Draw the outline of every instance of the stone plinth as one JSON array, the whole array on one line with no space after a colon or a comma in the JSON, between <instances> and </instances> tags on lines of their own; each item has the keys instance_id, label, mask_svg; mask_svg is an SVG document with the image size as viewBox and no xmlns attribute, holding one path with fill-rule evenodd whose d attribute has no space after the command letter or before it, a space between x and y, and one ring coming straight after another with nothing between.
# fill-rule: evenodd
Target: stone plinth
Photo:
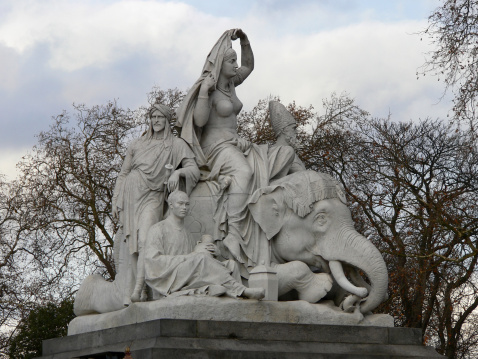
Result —
<instances>
[{"instance_id":1,"label":"stone plinth","mask_svg":"<svg viewBox=\"0 0 478 359\"><path fill-rule=\"evenodd\" d=\"M316 359L353 358L441 358L432 348L421 345L421 334L420 329L356 326L243 322L231 322L196 320L159 319L150 321L44 341L42 359L91 358L123 358L119 353L124 353L126 346L130 346L132 359L169 358L208 358L263 359L282 358L289 359L312 358Z\"/></svg>"},{"instance_id":2,"label":"stone plinth","mask_svg":"<svg viewBox=\"0 0 478 359\"><path fill-rule=\"evenodd\" d=\"M326 301L320 304L312 304L302 300L285 302L269 301L260 301L248 299L236 299L224 297L200 297L182 296L168 298L150 302L135 303L124 309L109 313L81 316L76 318L69 324L68 335L78 334L159 319L182 319L242 322L277 323L359 325L393 327L393 317L383 314L371 315L363 317L360 313L347 313L334 306L331 301Z\"/></svg>"},{"instance_id":3,"label":"stone plinth","mask_svg":"<svg viewBox=\"0 0 478 359\"><path fill-rule=\"evenodd\" d=\"M110 313L77 317L69 324L69 336L43 341L43 359L89 358L102 359L122 359L127 346L131 348L131 356L135 359L169 358L232 358L236 359L309 358L319 359L352 358L440 358L433 349L421 345L421 333L419 329L394 328L392 316L381 314L365 316L341 311L330 302L313 304L303 301L277 302L207 297L189 297L185 296L135 304L122 310Z\"/></svg>"},{"instance_id":4,"label":"stone plinth","mask_svg":"<svg viewBox=\"0 0 478 359\"><path fill-rule=\"evenodd\" d=\"M265 293L264 301L278 301L278 284L277 271L270 267L266 267L265 265L259 265L250 271L250 276L248 282L249 287L254 288L264 288L266 292Z\"/></svg>"}]
</instances>

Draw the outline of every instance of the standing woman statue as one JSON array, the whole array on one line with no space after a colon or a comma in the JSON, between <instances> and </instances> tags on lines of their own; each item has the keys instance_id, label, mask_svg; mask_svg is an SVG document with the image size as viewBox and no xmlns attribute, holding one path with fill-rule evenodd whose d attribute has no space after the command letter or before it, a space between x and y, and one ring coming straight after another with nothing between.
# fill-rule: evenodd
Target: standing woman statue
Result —
<instances>
[{"instance_id":1,"label":"standing woman statue","mask_svg":"<svg viewBox=\"0 0 478 359\"><path fill-rule=\"evenodd\" d=\"M247 234L247 225L244 221L248 198L251 193L251 187L254 173L245 156L251 145L248 141L239 137L237 130L237 116L243 105L236 95L235 87L240 85L249 75L254 67L254 58L248 37L241 29L233 29L225 32L217 42L207 57L201 76L192 87L178 110L178 117L177 126L182 127L181 136L193 149L199 166L209 171L208 180L218 180L219 175L231 178L228 190L228 196L226 209L227 217L227 235L223 242L234 257L241 262L245 262L240 249ZM232 48L231 40L235 40L240 38L241 50L241 68L237 63L237 54Z\"/></svg>"},{"instance_id":2,"label":"standing woman statue","mask_svg":"<svg viewBox=\"0 0 478 359\"><path fill-rule=\"evenodd\" d=\"M113 215L118 218L127 244L126 252L129 253L125 303L139 301L144 283L144 257L143 248L146 235L151 226L163 219L163 210L165 203L165 191L171 192L179 188L181 178L185 183L185 190L188 194L198 181L199 171L192 152L186 143L172 134L170 124L172 113L170 108L161 104L154 104L149 112L150 122L149 128L145 134L131 143L127 150L126 155L114 191L112 207Z\"/></svg>"}]
</instances>

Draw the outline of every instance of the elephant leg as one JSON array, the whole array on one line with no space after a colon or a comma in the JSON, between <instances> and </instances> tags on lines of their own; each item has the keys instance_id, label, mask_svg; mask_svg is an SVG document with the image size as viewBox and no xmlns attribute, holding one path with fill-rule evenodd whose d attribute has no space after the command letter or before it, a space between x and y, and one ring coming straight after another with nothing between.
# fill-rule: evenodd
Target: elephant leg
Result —
<instances>
[{"instance_id":1,"label":"elephant leg","mask_svg":"<svg viewBox=\"0 0 478 359\"><path fill-rule=\"evenodd\" d=\"M345 311L350 313L353 312L363 299L363 298L360 297L352 294L345 297L341 304L339 306L341 309Z\"/></svg>"},{"instance_id":2,"label":"elephant leg","mask_svg":"<svg viewBox=\"0 0 478 359\"><path fill-rule=\"evenodd\" d=\"M276 269L279 283L279 296L285 294L294 289L298 292L299 299L307 301L311 303L315 303L322 299L332 287L332 277L327 273L313 273L305 263L298 261L294 261L278 265L273 269Z\"/></svg>"}]
</instances>

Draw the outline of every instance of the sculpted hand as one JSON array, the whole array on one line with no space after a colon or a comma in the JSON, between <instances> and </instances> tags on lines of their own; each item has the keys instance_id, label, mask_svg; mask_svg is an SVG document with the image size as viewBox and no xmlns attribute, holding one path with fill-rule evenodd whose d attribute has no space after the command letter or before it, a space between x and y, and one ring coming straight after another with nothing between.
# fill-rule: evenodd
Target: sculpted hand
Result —
<instances>
[{"instance_id":1,"label":"sculpted hand","mask_svg":"<svg viewBox=\"0 0 478 359\"><path fill-rule=\"evenodd\" d=\"M168 190L170 193L178 189L180 177L178 170L172 173L173 174L169 177L168 184Z\"/></svg>"},{"instance_id":2,"label":"sculpted hand","mask_svg":"<svg viewBox=\"0 0 478 359\"><path fill-rule=\"evenodd\" d=\"M112 206L112 215L115 220L117 220L119 218L118 207L117 208L116 203L113 203Z\"/></svg>"},{"instance_id":3,"label":"sculpted hand","mask_svg":"<svg viewBox=\"0 0 478 359\"><path fill-rule=\"evenodd\" d=\"M237 139L237 147L242 151L240 152L245 152L250 148L252 144L247 140L243 138L239 137Z\"/></svg>"},{"instance_id":4,"label":"sculpted hand","mask_svg":"<svg viewBox=\"0 0 478 359\"><path fill-rule=\"evenodd\" d=\"M232 40L236 40L237 38L242 39L248 38L247 37L247 36L243 31L242 29L235 29L231 37Z\"/></svg>"},{"instance_id":5,"label":"sculpted hand","mask_svg":"<svg viewBox=\"0 0 478 359\"><path fill-rule=\"evenodd\" d=\"M214 244L208 244L200 242L194 247L193 253L205 253L209 254L213 256L217 256L216 247Z\"/></svg>"},{"instance_id":6,"label":"sculpted hand","mask_svg":"<svg viewBox=\"0 0 478 359\"><path fill-rule=\"evenodd\" d=\"M216 256L218 255L217 246L211 243L210 244L206 244L205 248L208 252L214 256Z\"/></svg>"},{"instance_id":7,"label":"sculpted hand","mask_svg":"<svg viewBox=\"0 0 478 359\"><path fill-rule=\"evenodd\" d=\"M206 248L207 245L201 242L199 242L195 247L193 251L195 253L203 253L208 252Z\"/></svg>"},{"instance_id":8,"label":"sculpted hand","mask_svg":"<svg viewBox=\"0 0 478 359\"><path fill-rule=\"evenodd\" d=\"M210 72L202 82L201 86L201 90L207 91L208 94L216 85L216 80L213 74L211 73Z\"/></svg>"}]
</instances>

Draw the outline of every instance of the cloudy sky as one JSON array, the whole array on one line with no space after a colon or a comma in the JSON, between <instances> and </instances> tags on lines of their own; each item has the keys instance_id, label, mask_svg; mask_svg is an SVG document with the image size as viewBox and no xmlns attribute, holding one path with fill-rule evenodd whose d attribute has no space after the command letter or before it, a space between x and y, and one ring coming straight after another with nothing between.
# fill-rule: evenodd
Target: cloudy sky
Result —
<instances>
[{"instance_id":1,"label":"cloudy sky","mask_svg":"<svg viewBox=\"0 0 478 359\"><path fill-rule=\"evenodd\" d=\"M231 28L241 28L248 34L256 59L255 70L237 92L247 111L268 95L279 95L285 104L293 100L304 106L311 104L320 112L322 100L333 92L350 94L361 107L377 117L385 116L390 112L394 120L399 121L429 117L445 117L450 106L446 100L437 103L443 88L436 78L416 78L416 71L423 63L425 53L431 49L428 41L415 34L426 27L428 15L440 4L437 0L263 0L175 0L0 0L0 172L12 179L15 175L15 164L36 142L35 134L48 128L52 117L66 110L70 112L72 103L101 104L116 98L120 106L133 109L146 103L146 94L154 87L187 89L199 77L206 55L224 30Z\"/></svg>"}]
</instances>

